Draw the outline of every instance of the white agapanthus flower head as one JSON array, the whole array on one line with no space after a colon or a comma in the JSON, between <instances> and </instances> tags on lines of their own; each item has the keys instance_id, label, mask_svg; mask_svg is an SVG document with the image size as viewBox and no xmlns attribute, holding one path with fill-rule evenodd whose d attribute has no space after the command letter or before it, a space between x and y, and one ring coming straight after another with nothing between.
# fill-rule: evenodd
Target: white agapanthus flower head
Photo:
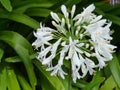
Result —
<instances>
[{"instance_id":1,"label":"white agapanthus flower head","mask_svg":"<svg viewBox=\"0 0 120 90\"><path fill-rule=\"evenodd\" d=\"M95 8L94 4L90 4L87 8L84 8L83 12L79 13L80 14L75 15L75 11L76 7L77 6L73 5L72 9L69 13L65 5L62 5L61 8L62 14L60 18L56 13L52 12L50 13L52 18L53 18L52 24L54 28L47 27L41 24L40 25L40 29L39 27L35 33L34 31L34 35L37 39L33 43L32 45L35 46L35 49L38 49L38 54L37 58L41 63L47 67L46 71L51 71L51 75L56 75L56 74L60 76L64 79L67 74L64 70L63 66L65 65L64 62L67 61L71 63L71 68L73 81L76 82L76 80L85 77L88 72L91 76L94 72L96 67L100 69L104 67L106 62L107 61L112 60L112 53L113 53L116 46L109 44L112 39L110 35L110 30L111 22L107 21L106 19L102 19L102 15L96 16L93 12Z\"/></svg>"}]
</instances>

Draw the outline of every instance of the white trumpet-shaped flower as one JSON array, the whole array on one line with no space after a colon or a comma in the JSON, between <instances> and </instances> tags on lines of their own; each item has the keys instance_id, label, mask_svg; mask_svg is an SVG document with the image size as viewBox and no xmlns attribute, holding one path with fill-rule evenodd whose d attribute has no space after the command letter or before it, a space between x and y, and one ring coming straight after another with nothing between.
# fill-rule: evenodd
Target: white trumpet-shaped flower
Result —
<instances>
[{"instance_id":1,"label":"white trumpet-shaped flower","mask_svg":"<svg viewBox=\"0 0 120 90\"><path fill-rule=\"evenodd\" d=\"M39 27L35 33L34 31L34 35L37 39L33 43L32 45L38 50L38 54L37 58L42 64L46 66L47 70L47 71L51 71L51 75L58 75L64 79L65 77L68 73L66 69L64 68L67 68L65 63L63 62L70 63L71 70L71 74L74 82L78 79L83 78L89 73L90 75L94 74L94 69L97 68L102 69L105 65L106 61L112 60L113 56L112 55L116 46L115 46L109 43L113 39L110 35L110 27L112 23L107 21L106 19L102 19L102 15L96 16L93 12L95 8L94 4L92 4L82 10L84 11L76 15L75 14L76 7L74 4L71 11L69 12L64 4L61 7L62 14L60 18L56 13L52 12L50 13L52 18L53 18L52 25L53 29L49 27L43 26L40 23L40 29Z\"/></svg>"}]
</instances>

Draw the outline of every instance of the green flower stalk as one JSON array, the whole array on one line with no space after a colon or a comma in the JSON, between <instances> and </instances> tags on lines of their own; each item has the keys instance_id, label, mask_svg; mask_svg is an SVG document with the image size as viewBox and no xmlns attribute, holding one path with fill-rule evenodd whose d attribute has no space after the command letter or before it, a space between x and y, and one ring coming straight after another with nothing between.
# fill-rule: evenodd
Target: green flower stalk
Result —
<instances>
[{"instance_id":1,"label":"green flower stalk","mask_svg":"<svg viewBox=\"0 0 120 90\"><path fill-rule=\"evenodd\" d=\"M41 63L47 67L46 69L47 71L51 71L52 76L57 74L58 75L64 79L66 74L68 73L64 71L62 67L64 65L64 61L67 60L72 63L71 64L71 71L73 82L76 82L77 79L84 78L87 74L88 73L92 76L96 68L102 69L105 65L105 62L108 61L112 60L112 53L113 53L116 46L115 46L109 43L113 39L110 35L110 27L112 23L107 21L106 19L102 19L102 15L98 16L91 12L93 12L95 8L94 4L90 4L87 8L84 8L83 12L79 13L80 14L75 15L76 6L74 4L72 8L72 9L69 13L65 5L62 5L61 8L62 14L60 18L56 13L52 12L50 13L52 18L53 18L53 21L51 22L54 27L54 28L47 27L44 25L40 24L40 29L39 27L35 33L34 31L34 35L37 39L33 43L32 45L38 50L38 54L37 58ZM58 62L55 66L55 62L57 61Z\"/></svg>"}]
</instances>

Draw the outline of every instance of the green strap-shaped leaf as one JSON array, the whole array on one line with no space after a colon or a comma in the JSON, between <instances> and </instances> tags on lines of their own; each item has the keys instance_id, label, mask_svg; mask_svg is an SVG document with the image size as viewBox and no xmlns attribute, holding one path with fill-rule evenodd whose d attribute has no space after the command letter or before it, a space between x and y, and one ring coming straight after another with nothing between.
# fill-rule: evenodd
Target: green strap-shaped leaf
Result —
<instances>
[{"instance_id":1,"label":"green strap-shaped leaf","mask_svg":"<svg viewBox=\"0 0 120 90\"><path fill-rule=\"evenodd\" d=\"M0 18L4 18L12 20L26 25L34 29L40 28L39 27L39 22L38 22L34 19L24 14L17 13L13 13L11 11L11 13L3 11L5 10L0 9L1 15L0 13Z\"/></svg>"},{"instance_id":2,"label":"green strap-shaped leaf","mask_svg":"<svg viewBox=\"0 0 120 90\"><path fill-rule=\"evenodd\" d=\"M118 59L116 55L114 53L114 57L113 60L109 62L109 67L111 71L113 77L115 81L119 88L120 88L120 67Z\"/></svg>"},{"instance_id":3,"label":"green strap-shaped leaf","mask_svg":"<svg viewBox=\"0 0 120 90\"><path fill-rule=\"evenodd\" d=\"M24 48L20 46L15 47L20 49L19 50L17 49L19 51L16 51L21 58L21 59L23 62L26 68L28 76L29 76L29 79L31 84L34 89L33 90L35 89L36 81L35 74L33 70L33 66L30 59L28 52L29 51Z\"/></svg>"},{"instance_id":4,"label":"green strap-shaped leaf","mask_svg":"<svg viewBox=\"0 0 120 90\"><path fill-rule=\"evenodd\" d=\"M34 63L35 65L40 71L44 76L44 77L48 78L47 79L55 89L56 90L66 90L64 85L61 81L60 78L59 80L57 76L50 76L50 73L45 71L41 66L42 66L40 62L37 60L35 60Z\"/></svg>"},{"instance_id":5,"label":"green strap-shaped leaf","mask_svg":"<svg viewBox=\"0 0 120 90\"><path fill-rule=\"evenodd\" d=\"M28 54L32 52L32 48L28 41L20 35L17 33L10 31L0 31L0 40L2 40L10 45L16 52L19 56L23 62L26 68L29 79L31 84L34 89L36 84L36 79L35 74L33 70L33 68L30 58L30 54Z\"/></svg>"},{"instance_id":6,"label":"green strap-shaped leaf","mask_svg":"<svg viewBox=\"0 0 120 90\"><path fill-rule=\"evenodd\" d=\"M55 86L54 88L53 85L52 86L48 79L44 76L45 75L40 72L39 73L39 79L40 77L39 82L39 84L37 85L41 86L42 90L56 90ZM47 83L47 84L46 85L46 83ZM67 89L66 88L66 90L67 90Z\"/></svg>"},{"instance_id":7,"label":"green strap-shaped leaf","mask_svg":"<svg viewBox=\"0 0 120 90\"><path fill-rule=\"evenodd\" d=\"M116 86L116 85L112 76L110 76L101 87L100 90L113 90Z\"/></svg>"},{"instance_id":8,"label":"green strap-shaped leaf","mask_svg":"<svg viewBox=\"0 0 120 90\"><path fill-rule=\"evenodd\" d=\"M82 80L77 81L76 83L72 83L73 86L80 88L85 88L85 87L88 83Z\"/></svg>"},{"instance_id":9,"label":"green strap-shaped leaf","mask_svg":"<svg viewBox=\"0 0 120 90\"><path fill-rule=\"evenodd\" d=\"M0 90L6 90L7 86L7 74L5 65L6 64L0 63Z\"/></svg>"},{"instance_id":10,"label":"green strap-shaped leaf","mask_svg":"<svg viewBox=\"0 0 120 90\"><path fill-rule=\"evenodd\" d=\"M108 12L106 13L111 12L112 13L114 11L119 8L120 8L120 7L119 3L117 6L117 4L113 6L112 7L109 3L103 2L96 2L94 3L96 7L100 9L104 12ZM106 10L106 8L107 8L107 9Z\"/></svg>"},{"instance_id":11,"label":"green strap-shaped leaf","mask_svg":"<svg viewBox=\"0 0 120 90\"><path fill-rule=\"evenodd\" d=\"M97 72L95 76L93 78L91 82L86 85L83 89L84 90L99 90L100 83L101 84L104 80L105 78L101 76L101 72Z\"/></svg>"},{"instance_id":12,"label":"green strap-shaped leaf","mask_svg":"<svg viewBox=\"0 0 120 90\"><path fill-rule=\"evenodd\" d=\"M108 14L106 14L105 17L112 21L114 23L120 26L120 17L114 15Z\"/></svg>"},{"instance_id":13,"label":"green strap-shaped leaf","mask_svg":"<svg viewBox=\"0 0 120 90\"><path fill-rule=\"evenodd\" d=\"M13 57L9 57L4 60L7 62L14 63L21 62L22 61L20 57L19 56L15 56Z\"/></svg>"},{"instance_id":14,"label":"green strap-shaped leaf","mask_svg":"<svg viewBox=\"0 0 120 90\"><path fill-rule=\"evenodd\" d=\"M72 87L72 90L80 90L76 87Z\"/></svg>"},{"instance_id":15,"label":"green strap-shaped leaf","mask_svg":"<svg viewBox=\"0 0 120 90\"><path fill-rule=\"evenodd\" d=\"M60 10L61 5L63 4L67 6L67 7L71 7L75 4L77 4L81 2L83 0L61 0L55 4L51 7L49 8L52 10L56 11Z\"/></svg>"},{"instance_id":16,"label":"green strap-shaped leaf","mask_svg":"<svg viewBox=\"0 0 120 90\"><path fill-rule=\"evenodd\" d=\"M96 7L95 12L98 14L105 16L105 13L100 9Z\"/></svg>"},{"instance_id":17,"label":"green strap-shaped leaf","mask_svg":"<svg viewBox=\"0 0 120 90\"><path fill-rule=\"evenodd\" d=\"M9 57L4 60L7 62L14 63L21 62L22 61L20 57L19 56L15 56L13 57ZM30 58L31 60L36 58L37 54L37 53L30 55Z\"/></svg>"},{"instance_id":18,"label":"green strap-shaped leaf","mask_svg":"<svg viewBox=\"0 0 120 90\"><path fill-rule=\"evenodd\" d=\"M11 11L12 11L12 8L10 0L0 0L1 4L3 5L6 10Z\"/></svg>"},{"instance_id":19,"label":"green strap-shaped leaf","mask_svg":"<svg viewBox=\"0 0 120 90\"><path fill-rule=\"evenodd\" d=\"M0 48L0 63L2 58L3 57L4 51L4 50Z\"/></svg>"},{"instance_id":20,"label":"green strap-shaped leaf","mask_svg":"<svg viewBox=\"0 0 120 90\"><path fill-rule=\"evenodd\" d=\"M8 66L7 69L7 78L8 82L7 80L8 86L8 90L21 90L17 79L16 75L14 71L11 67Z\"/></svg>"},{"instance_id":21,"label":"green strap-shaped leaf","mask_svg":"<svg viewBox=\"0 0 120 90\"><path fill-rule=\"evenodd\" d=\"M20 84L23 89L24 90L33 90L29 84L21 74L17 73L17 76Z\"/></svg>"},{"instance_id":22,"label":"green strap-shaped leaf","mask_svg":"<svg viewBox=\"0 0 120 90\"><path fill-rule=\"evenodd\" d=\"M49 15L51 10L47 9L35 8L31 8L33 9L28 9L26 12L27 15L32 16L47 17Z\"/></svg>"},{"instance_id":23,"label":"green strap-shaped leaf","mask_svg":"<svg viewBox=\"0 0 120 90\"><path fill-rule=\"evenodd\" d=\"M68 0L64 3L67 5L72 6L75 4L77 4L81 2L83 0ZM63 1L64 1L65 0L63 0Z\"/></svg>"},{"instance_id":24,"label":"green strap-shaped leaf","mask_svg":"<svg viewBox=\"0 0 120 90\"><path fill-rule=\"evenodd\" d=\"M98 12L96 13L100 14L104 16L109 20L113 22L115 24L119 25L120 27L120 17L110 14L108 14L104 13L101 9L97 8L96 7L95 12Z\"/></svg>"},{"instance_id":25,"label":"green strap-shaped leaf","mask_svg":"<svg viewBox=\"0 0 120 90\"><path fill-rule=\"evenodd\" d=\"M8 18L9 19L13 20L14 21L22 23L29 26L34 29L40 28L39 27L39 22L38 22L32 18L24 14L21 14L13 13L9 15Z\"/></svg>"},{"instance_id":26,"label":"green strap-shaped leaf","mask_svg":"<svg viewBox=\"0 0 120 90\"><path fill-rule=\"evenodd\" d=\"M28 0L20 2L16 0L15 2L14 0L14 5L12 6L17 6L17 8L15 8L13 12L20 13L25 13L26 10L30 8L40 7L41 8L48 8L55 4L57 2L52 2L52 0L46 0L48 1L44 0L45 1L41 0L36 0L38 1L32 0Z\"/></svg>"},{"instance_id":27,"label":"green strap-shaped leaf","mask_svg":"<svg viewBox=\"0 0 120 90\"><path fill-rule=\"evenodd\" d=\"M11 31L0 31L0 39L5 41L8 42L9 42L9 43L12 47L17 48L13 46L20 46L28 50L29 52L29 54L33 54L34 51L33 50L30 43L22 36L19 34L15 32Z\"/></svg>"}]
</instances>

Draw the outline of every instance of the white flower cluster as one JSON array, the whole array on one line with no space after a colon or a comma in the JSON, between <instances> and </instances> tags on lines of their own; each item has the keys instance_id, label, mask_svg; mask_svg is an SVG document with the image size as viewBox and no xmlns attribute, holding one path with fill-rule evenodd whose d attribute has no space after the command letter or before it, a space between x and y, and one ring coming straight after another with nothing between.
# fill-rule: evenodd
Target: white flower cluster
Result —
<instances>
[{"instance_id":1,"label":"white flower cluster","mask_svg":"<svg viewBox=\"0 0 120 90\"><path fill-rule=\"evenodd\" d=\"M111 22L109 22L105 19L101 19L102 15L98 16L91 12L93 12L95 8L96 7L92 4L85 8L82 13L75 15L74 16L76 7L77 6L73 5L72 9L69 13L65 5L62 5L61 8L62 13L60 18L56 13L52 12L51 11L51 16L53 19L52 24L54 27L54 29L50 28L51 27L46 27L41 24L39 29L37 29L37 32L34 32L34 36L37 38L35 42L34 41L32 45L36 47L34 48L39 50L37 58L43 65L47 66L47 71L52 71L50 75L56 75L56 74L60 76L64 79L67 74L63 69L62 67L64 64L63 62L67 60L71 62L71 66L72 76L74 83L78 79L85 77L88 72L91 76L94 72L94 69L97 68L101 69L105 66L105 62L110 60L113 58L112 55L116 46L109 44L112 39L110 35L110 30ZM57 64L54 63L58 62L57 63Z\"/></svg>"}]
</instances>

